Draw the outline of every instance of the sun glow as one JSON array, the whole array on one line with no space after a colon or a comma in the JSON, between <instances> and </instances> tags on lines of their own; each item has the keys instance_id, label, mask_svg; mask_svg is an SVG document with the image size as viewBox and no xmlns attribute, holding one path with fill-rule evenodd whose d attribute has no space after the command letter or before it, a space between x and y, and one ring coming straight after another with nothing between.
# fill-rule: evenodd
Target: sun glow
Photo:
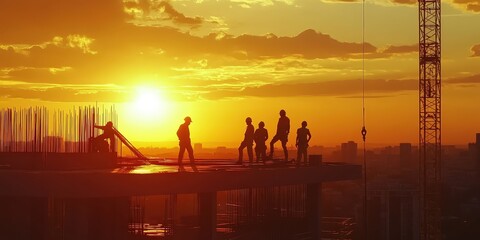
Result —
<instances>
[{"instance_id":1,"label":"sun glow","mask_svg":"<svg viewBox=\"0 0 480 240\"><path fill-rule=\"evenodd\" d=\"M164 97L161 90L151 87L139 87L137 90L136 97L134 101L131 105L131 113L136 115L134 117L140 118L146 121L152 120L157 121L166 115L168 111L168 101Z\"/></svg>"}]
</instances>

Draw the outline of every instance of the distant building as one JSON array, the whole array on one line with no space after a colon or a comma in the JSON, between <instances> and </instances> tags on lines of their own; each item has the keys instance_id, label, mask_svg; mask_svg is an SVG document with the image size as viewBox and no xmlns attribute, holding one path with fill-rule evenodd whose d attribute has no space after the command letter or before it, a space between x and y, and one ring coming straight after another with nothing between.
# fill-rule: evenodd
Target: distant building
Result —
<instances>
[{"instance_id":1,"label":"distant building","mask_svg":"<svg viewBox=\"0 0 480 240\"><path fill-rule=\"evenodd\" d=\"M368 210L369 240L418 240L419 232L418 224L419 214L419 197L418 192L415 186L386 181L381 183L375 183L370 185L368 193Z\"/></svg>"},{"instance_id":2,"label":"distant building","mask_svg":"<svg viewBox=\"0 0 480 240\"><path fill-rule=\"evenodd\" d=\"M412 161L412 144L410 143L400 143L399 151L400 159L401 162L408 162Z\"/></svg>"},{"instance_id":3,"label":"distant building","mask_svg":"<svg viewBox=\"0 0 480 240\"><path fill-rule=\"evenodd\" d=\"M203 147L202 143L195 143L194 146L194 150L195 152L199 152L202 151Z\"/></svg>"},{"instance_id":4,"label":"distant building","mask_svg":"<svg viewBox=\"0 0 480 240\"><path fill-rule=\"evenodd\" d=\"M476 140L474 150L474 160L476 161L477 167L479 170L480 171L480 133L476 133ZM480 177L480 172L479 174ZM469 147L470 149L470 146Z\"/></svg>"},{"instance_id":5,"label":"distant building","mask_svg":"<svg viewBox=\"0 0 480 240\"><path fill-rule=\"evenodd\" d=\"M347 143L342 143L341 146L341 160L344 162L350 162L348 163L356 162L357 158L357 143L356 143L352 141L348 141Z\"/></svg>"}]
</instances>

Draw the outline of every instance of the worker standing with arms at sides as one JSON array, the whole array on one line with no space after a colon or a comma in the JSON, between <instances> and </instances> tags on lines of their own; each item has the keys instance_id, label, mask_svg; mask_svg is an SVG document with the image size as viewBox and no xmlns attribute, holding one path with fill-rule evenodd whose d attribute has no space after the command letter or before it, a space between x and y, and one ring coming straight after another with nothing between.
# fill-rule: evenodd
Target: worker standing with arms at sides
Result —
<instances>
[{"instance_id":1,"label":"worker standing with arms at sides","mask_svg":"<svg viewBox=\"0 0 480 240\"><path fill-rule=\"evenodd\" d=\"M307 152L308 144L311 138L311 135L309 129L305 128L307 127L307 123L308 122L304 121L302 123L302 127L297 129L297 135L296 142L295 146L297 147L297 166L300 166L301 161L303 156L304 162L304 164L307 165Z\"/></svg>"},{"instance_id":2,"label":"worker standing with arms at sides","mask_svg":"<svg viewBox=\"0 0 480 240\"><path fill-rule=\"evenodd\" d=\"M243 150L246 146L247 150L250 164L251 163L253 163L253 151L254 131L254 127L252 124L252 119L248 116L245 121L247 126L244 136L244 139L238 149L239 151L239 159L237 163L238 164L242 164L243 162Z\"/></svg>"},{"instance_id":3,"label":"worker standing with arms at sides","mask_svg":"<svg viewBox=\"0 0 480 240\"><path fill-rule=\"evenodd\" d=\"M265 143L268 138L268 133L267 129L264 128L265 124L262 120L259 124L259 128L255 130L254 137L255 144L256 144L255 148L256 158L256 162L258 163L260 159L262 160L265 165L266 157L266 152L267 148Z\"/></svg>"},{"instance_id":4,"label":"worker standing with arms at sides","mask_svg":"<svg viewBox=\"0 0 480 240\"><path fill-rule=\"evenodd\" d=\"M180 172L185 171L185 169L182 162L185 149L188 152L191 166L193 170L193 171L197 172L198 170L196 166L195 167L195 162L193 153L193 149L191 143L190 135L189 126L192 121L190 117L188 116L184 118L184 123L180 125L179 129L177 131L177 135L179 139L179 145L178 166L179 166L178 171Z\"/></svg>"},{"instance_id":5,"label":"worker standing with arms at sides","mask_svg":"<svg viewBox=\"0 0 480 240\"><path fill-rule=\"evenodd\" d=\"M281 141L283 150L284 152L285 161L288 161L288 152L286 144L287 144L288 140L288 136L290 129L290 120L286 115L286 111L282 109L279 114L280 114L280 117L277 126L277 130L276 134L272 139L270 143L270 153L269 158L272 159L273 157L274 148L274 144L279 140Z\"/></svg>"}]
</instances>

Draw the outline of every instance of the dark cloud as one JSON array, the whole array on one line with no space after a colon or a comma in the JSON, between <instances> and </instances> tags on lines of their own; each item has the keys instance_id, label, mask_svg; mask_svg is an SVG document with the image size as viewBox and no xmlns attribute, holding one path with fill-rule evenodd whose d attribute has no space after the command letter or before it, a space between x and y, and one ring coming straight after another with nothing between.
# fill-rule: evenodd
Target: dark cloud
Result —
<instances>
[{"instance_id":1,"label":"dark cloud","mask_svg":"<svg viewBox=\"0 0 480 240\"><path fill-rule=\"evenodd\" d=\"M183 14L174 9L170 3L166 1L162 1L159 5L160 9L164 9L163 10L174 23L182 24L186 24L194 26L197 26L203 23L203 19L199 17L187 17Z\"/></svg>"},{"instance_id":2,"label":"dark cloud","mask_svg":"<svg viewBox=\"0 0 480 240\"><path fill-rule=\"evenodd\" d=\"M247 87L237 90L214 90L203 95L204 98L213 100L217 99L237 97L281 97L304 96L349 96L361 93L362 91L362 82L359 78L358 80L317 81L317 82L296 83L294 82L278 84L270 84L257 87ZM367 80L366 83L367 88L366 89L368 94L375 94L382 93L382 94L416 90L418 89L418 80Z\"/></svg>"},{"instance_id":3,"label":"dark cloud","mask_svg":"<svg viewBox=\"0 0 480 240\"><path fill-rule=\"evenodd\" d=\"M450 84L480 84L480 74L473 74L475 75L471 75L462 77L458 77L447 79L446 79L445 83Z\"/></svg>"},{"instance_id":4,"label":"dark cloud","mask_svg":"<svg viewBox=\"0 0 480 240\"><path fill-rule=\"evenodd\" d=\"M169 20L176 24L188 25L192 27L199 27L204 21L204 19L200 17L188 17L183 14L179 12L173 7L169 1L158 1L142 0L137 1L129 1L125 2L126 9L133 9L137 8L142 10L142 17L146 19L150 16L154 14L161 14L162 18L161 20Z\"/></svg>"},{"instance_id":5,"label":"dark cloud","mask_svg":"<svg viewBox=\"0 0 480 240\"><path fill-rule=\"evenodd\" d=\"M454 4L463 6L467 10L475 12L480 12L480 0L453 0L453 2ZM399 4L412 5L416 5L418 2L418 0L391 0L391 2Z\"/></svg>"},{"instance_id":6,"label":"dark cloud","mask_svg":"<svg viewBox=\"0 0 480 240\"><path fill-rule=\"evenodd\" d=\"M480 0L454 0L452 1L456 4L463 5L467 10L475 12L480 12Z\"/></svg>"},{"instance_id":7,"label":"dark cloud","mask_svg":"<svg viewBox=\"0 0 480 240\"><path fill-rule=\"evenodd\" d=\"M278 37L272 34L264 36L243 35L233 38L233 37L222 39L219 42L230 49L231 54L236 53L237 57L243 57L248 59L265 57L278 58L294 55L298 55L307 59L324 58L349 58L356 54L362 53L362 43L357 43L341 42L328 35L310 29L304 31L296 36L292 37ZM376 47L366 42L365 50L367 54L376 52ZM242 56L241 53L245 54Z\"/></svg>"},{"instance_id":8,"label":"dark cloud","mask_svg":"<svg viewBox=\"0 0 480 240\"><path fill-rule=\"evenodd\" d=\"M9 68L22 67L49 68L69 66L78 66L85 62L92 61L94 57L89 54L85 54L82 49L63 46L58 46L51 44L49 44L44 47L37 46L33 46L21 49L17 49L17 51L11 46L6 49L0 49L0 68L4 68L9 67Z\"/></svg>"},{"instance_id":9,"label":"dark cloud","mask_svg":"<svg viewBox=\"0 0 480 240\"><path fill-rule=\"evenodd\" d=\"M471 47L472 55L470 56L475 57L480 57L480 44L478 44Z\"/></svg>"},{"instance_id":10,"label":"dark cloud","mask_svg":"<svg viewBox=\"0 0 480 240\"><path fill-rule=\"evenodd\" d=\"M400 4L413 5L417 4L418 2L418 0L391 0L391 2Z\"/></svg>"}]
</instances>

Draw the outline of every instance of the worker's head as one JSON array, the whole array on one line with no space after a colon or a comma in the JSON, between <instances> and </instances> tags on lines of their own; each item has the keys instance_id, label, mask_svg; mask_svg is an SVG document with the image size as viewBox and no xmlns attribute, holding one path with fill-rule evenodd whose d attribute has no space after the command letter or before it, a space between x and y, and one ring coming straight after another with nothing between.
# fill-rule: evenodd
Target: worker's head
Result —
<instances>
[{"instance_id":1,"label":"worker's head","mask_svg":"<svg viewBox=\"0 0 480 240\"><path fill-rule=\"evenodd\" d=\"M106 124L106 127L112 128L113 127L113 123L110 121L109 120Z\"/></svg>"},{"instance_id":2,"label":"worker's head","mask_svg":"<svg viewBox=\"0 0 480 240\"><path fill-rule=\"evenodd\" d=\"M259 128L264 128L265 124L263 121L260 121L258 125L259 125Z\"/></svg>"},{"instance_id":3,"label":"worker's head","mask_svg":"<svg viewBox=\"0 0 480 240\"><path fill-rule=\"evenodd\" d=\"M184 118L185 123L191 123L192 121L191 117L188 116Z\"/></svg>"},{"instance_id":4,"label":"worker's head","mask_svg":"<svg viewBox=\"0 0 480 240\"><path fill-rule=\"evenodd\" d=\"M245 121L247 124L251 124L252 123L252 119L249 117L247 117Z\"/></svg>"},{"instance_id":5,"label":"worker's head","mask_svg":"<svg viewBox=\"0 0 480 240\"><path fill-rule=\"evenodd\" d=\"M307 126L307 122L306 121L302 121L302 127L306 127Z\"/></svg>"},{"instance_id":6,"label":"worker's head","mask_svg":"<svg viewBox=\"0 0 480 240\"><path fill-rule=\"evenodd\" d=\"M283 116L281 117L286 116L286 111L282 109L279 114L281 115L279 116Z\"/></svg>"}]
</instances>

